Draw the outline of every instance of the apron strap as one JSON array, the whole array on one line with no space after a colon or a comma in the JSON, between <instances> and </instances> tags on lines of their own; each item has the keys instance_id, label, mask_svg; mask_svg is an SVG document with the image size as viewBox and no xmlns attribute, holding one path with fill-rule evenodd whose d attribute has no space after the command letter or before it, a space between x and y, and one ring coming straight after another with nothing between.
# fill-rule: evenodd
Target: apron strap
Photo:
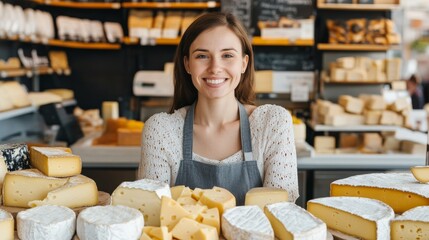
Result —
<instances>
[{"instance_id":1,"label":"apron strap","mask_svg":"<svg viewBox=\"0 0 429 240\"><path fill-rule=\"evenodd\" d=\"M253 160L253 155L252 150L250 129L250 125L247 113L244 107L241 103L237 101L239 107L240 129L240 136L242 148L243 153L245 161L249 161ZM196 102L194 102L189 108L186 115L184 124L183 135L183 159L188 159L188 160L192 159L193 137L194 110Z\"/></svg>"}]
</instances>

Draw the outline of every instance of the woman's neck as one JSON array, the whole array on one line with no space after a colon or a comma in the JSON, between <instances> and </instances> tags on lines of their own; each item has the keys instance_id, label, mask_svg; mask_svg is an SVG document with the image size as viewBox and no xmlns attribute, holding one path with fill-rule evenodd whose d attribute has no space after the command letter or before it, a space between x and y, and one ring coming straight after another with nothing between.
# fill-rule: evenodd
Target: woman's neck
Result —
<instances>
[{"instance_id":1,"label":"woman's neck","mask_svg":"<svg viewBox=\"0 0 429 240\"><path fill-rule=\"evenodd\" d=\"M233 100L229 99L223 99L210 100L204 99L199 99L196 104L195 111L194 120L195 124L207 126L212 127L221 126L227 123L230 123L234 121L239 120L238 105L237 100L234 98Z\"/></svg>"}]
</instances>

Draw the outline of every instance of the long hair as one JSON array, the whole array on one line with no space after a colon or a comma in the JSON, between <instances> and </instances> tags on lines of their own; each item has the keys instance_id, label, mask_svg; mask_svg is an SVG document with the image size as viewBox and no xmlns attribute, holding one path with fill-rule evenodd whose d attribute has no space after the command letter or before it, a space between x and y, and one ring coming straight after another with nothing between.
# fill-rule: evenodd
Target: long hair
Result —
<instances>
[{"instance_id":1,"label":"long hair","mask_svg":"<svg viewBox=\"0 0 429 240\"><path fill-rule=\"evenodd\" d=\"M197 89L194 87L191 76L186 71L184 63L184 57L190 58L189 57L190 46L201 33L209 29L220 26L225 26L232 30L239 39L242 46L242 56L248 55L248 65L245 72L242 74L240 82L235 90L235 96L241 104L254 104L255 94L253 89L254 71L254 59L252 47L245 30L238 19L236 19L233 15L228 13L213 12L204 14L197 18L185 31L177 48L174 60L174 93L173 102L169 112L171 113L180 108L191 104L197 99L198 93Z\"/></svg>"}]
</instances>

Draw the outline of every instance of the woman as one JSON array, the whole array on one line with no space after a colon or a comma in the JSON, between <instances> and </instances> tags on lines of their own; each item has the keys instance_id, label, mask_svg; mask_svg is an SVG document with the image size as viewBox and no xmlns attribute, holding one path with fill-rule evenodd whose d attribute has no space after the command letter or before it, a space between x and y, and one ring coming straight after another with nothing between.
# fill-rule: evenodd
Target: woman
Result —
<instances>
[{"instance_id":1,"label":"woman","mask_svg":"<svg viewBox=\"0 0 429 240\"><path fill-rule=\"evenodd\" d=\"M299 196L298 191L296 157L291 117L288 111L281 107L272 105L253 106L254 96L252 85L254 74L253 52L245 31L237 19L230 14L218 13L209 13L201 16L192 23L183 35L176 52L174 73L175 87L173 103L169 114L162 113L152 116L145 124L142 142L142 157L139 169L139 178L150 178L166 182L172 185L185 185L190 187L209 188L216 186L227 188L236 196L238 204L243 204L245 194L250 188L263 186L281 188L288 191L290 201L295 201Z\"/></svg>"}]
</instances>

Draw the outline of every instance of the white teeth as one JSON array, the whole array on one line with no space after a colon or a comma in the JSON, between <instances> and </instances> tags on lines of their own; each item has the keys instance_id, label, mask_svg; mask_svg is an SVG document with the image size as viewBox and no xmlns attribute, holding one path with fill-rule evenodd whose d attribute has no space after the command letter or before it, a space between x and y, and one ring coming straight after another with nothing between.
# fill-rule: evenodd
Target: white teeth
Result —
<instances>
[{"instance_id":1,"label":"white teeth","mask_svg":"<svg viewBox=\"0 0 429 240\"><path fill-rule=\"evenodd\" d=\"M224 82L226 80L224 79L206 79L206 82L210 84L220 84Z\"/></svg>"}]
</instances>

